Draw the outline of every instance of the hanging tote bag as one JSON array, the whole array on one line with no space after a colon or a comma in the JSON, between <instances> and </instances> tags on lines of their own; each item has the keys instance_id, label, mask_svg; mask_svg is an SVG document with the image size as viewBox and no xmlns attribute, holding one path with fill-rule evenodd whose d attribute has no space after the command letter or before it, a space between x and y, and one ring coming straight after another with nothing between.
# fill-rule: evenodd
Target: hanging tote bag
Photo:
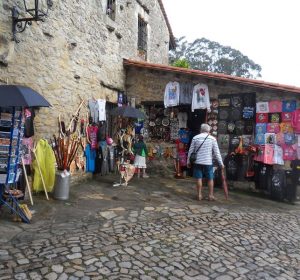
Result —
<instances>
[{"instance_id":1,"label":"hanging tote bag","mask_svg":"<svg viewBox=\"0 0 300 280\"><path fill-rule=\"evenodd\" d=\"M197 154L200 149L206 140L209 135L206 136L206 137L197 150L197 151L192 152L190 156L190 163L193 164L194 164L197 158Z\"/></svg>"}]
</instances>

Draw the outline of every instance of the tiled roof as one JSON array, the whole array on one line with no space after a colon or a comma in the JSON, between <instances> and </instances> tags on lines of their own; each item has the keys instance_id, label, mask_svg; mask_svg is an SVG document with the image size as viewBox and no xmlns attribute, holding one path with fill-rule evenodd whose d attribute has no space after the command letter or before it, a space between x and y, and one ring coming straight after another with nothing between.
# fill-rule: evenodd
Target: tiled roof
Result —
<instances>
[{"instance_id":1,"label":"tiled roof","mask_svg":"<svg viewBox=\"0 0 300 280\"><path fill-rule=\"evenodd\" d=\"M190 75L204 78L231 82L260 88L264 88L287 92L300 93L300 87L291 86L277 83L268 82L260 80L251 79L234 76L224 74L209 72L202 71L177 67L167 65L150 63L141 61L137 61L125 59L123 61L124 66L136 67L155 70L168 72L176 74Z\"/></svg>"},{"instance_id":2,"label":"tiled roof","mask_svg":"<svg viewBox=\"0 0 300 280\"><path fill-rule=\"evenodd\" d=\"M159 4L164 17L167 25L170 37L170 49L175 49L176 45L175 40L175 38L173 34L171 26L166 13L164 6L162 2L162 0L158 0L158 2Z\"/></svg>"}]
</instances>

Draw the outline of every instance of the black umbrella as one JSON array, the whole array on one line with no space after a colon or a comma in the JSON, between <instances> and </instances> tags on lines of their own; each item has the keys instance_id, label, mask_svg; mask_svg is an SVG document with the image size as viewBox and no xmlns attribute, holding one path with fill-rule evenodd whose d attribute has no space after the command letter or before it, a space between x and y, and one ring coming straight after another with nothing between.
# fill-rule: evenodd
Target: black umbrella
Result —
<instances>
[{"instance_id":1,"label":"black umbrella","mask_svg":"<svg viewBox=\"0 0 300 280\"><path fill-rule=\"evenodd\" d=\"M17 85L0 85L0 107L48 107L52 105L42 96L31 88Z\"/></svg>"},{"instance_id":2,"label":"black umbrella","mask_svg":"<svg viewBox=\"0 0 300 280\"><path fill-rule=\"evenodd\" d=\"M145 117L144 113L137 109L129 106L124 106L122 107L118 107L113 109L110 113L112 115L116 116L120 116L129 118L144 119Z\"/></svg>"}]
</instances>

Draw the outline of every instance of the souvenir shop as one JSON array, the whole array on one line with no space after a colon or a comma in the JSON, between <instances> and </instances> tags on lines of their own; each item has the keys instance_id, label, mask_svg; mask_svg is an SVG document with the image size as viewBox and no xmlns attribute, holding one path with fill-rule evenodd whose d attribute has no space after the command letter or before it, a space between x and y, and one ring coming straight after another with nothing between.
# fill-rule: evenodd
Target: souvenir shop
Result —
<instances>
[{"instance_id":1,"label":"souvenir shop","mask_svg":"<svg viewBox=\"0 0 300 280\"><path fill-rule=\"evenodd\" d=\"M65 118L59 114L57 118L57 131L48 139L42 138L38 140L35 134L34 123L35 115L39 108L52 106L41 95L29 88L14 86L0 86L0 98L3 105L0 109L0 208L9 208L15 221L23 221L29 223L32 216L31 212L24 201L25 195L30 201L32 207L34 203L34 193L43 193L46 200L49 200L50 192L54 199L67 200L69 196L70 178L89 173L102 176L114 173L120 174L120 181L118 185L126 185L136 172L133 163L134 122L139 118L144 116L142 112L137 109L128 106L125 93L118 93L118 104L110 103L103 99L97 99L81 100L73 114ZM8 103L5 93L15 91L18 96ZM23 103L25 93L28 103Z\"/></svg>"},{"instance_id":2,"label":"souvenir shop","mask_svg":"<svg viewBox=\"0 0 300 280\"><path fill-rule=\"evenodd\" d=\"M286 98L275 95L274 100L263 96L255 92L248 92L229 94L221 93L214 98L210 98L208 85L202 83L168 82L165 87L164 102L157 102L146 101L142 102L146 117L143 126L149 148L150 159L171 158L177 161L175 176L180 178L190 174L186 168L186 161L189 145L193 136L199 133L200 124L207 122L212 128L212 135L216 137L226 168L227 179L234 184L234 181L255 182L255 187L273 199L293 201L299 198L300 194L297 190L300 168L300 111L298 107L296 95L290 95ZM220 178L216 167L216 182ZM265 99L271 99L267 101L260 101Z\"/></svg>"}]
</instances>

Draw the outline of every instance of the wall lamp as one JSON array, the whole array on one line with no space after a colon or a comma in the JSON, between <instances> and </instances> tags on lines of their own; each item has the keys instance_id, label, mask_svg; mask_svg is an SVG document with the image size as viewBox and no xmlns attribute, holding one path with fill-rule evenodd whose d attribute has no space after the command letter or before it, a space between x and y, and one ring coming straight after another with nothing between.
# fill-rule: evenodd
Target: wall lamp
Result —
<instances>
[{"instance_id":1,"label":"wall lamp","mask_svg":"<svg viewBox=\"0 0 300 280\"><path fill-rule=\"evenodd\" d=\"M19 43L19 40L17 38L16 33L20 33L26 30L27 25L31 25L33 20L34 21L44 21L48 14L49 8L53 7L53 1L51 0L37 0L31 1L29 0L28 2L32 3L30 7L26 4L27 0L23 0L24 4L25 12L30 15L30 17L26 17L20 18L19 19L20 13L17 7L15 5L12 9L12 24L13 40L17 43Z\"/></svg>"}]
</instances>

